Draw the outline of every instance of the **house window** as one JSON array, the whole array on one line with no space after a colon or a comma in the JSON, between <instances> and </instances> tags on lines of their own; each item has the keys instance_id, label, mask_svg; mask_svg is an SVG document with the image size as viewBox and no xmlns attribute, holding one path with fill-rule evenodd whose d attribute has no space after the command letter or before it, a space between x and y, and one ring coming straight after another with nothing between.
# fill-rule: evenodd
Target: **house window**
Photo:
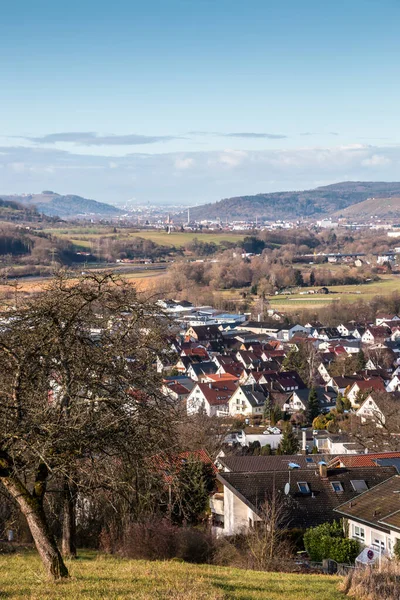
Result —
<instances>
[{"instance_id":1,"label":"house window","mask_svg":"<svg viewBox=\"0 0 400 600\"><path fill-rule=\"evenodd\" d=\"M359 526L353 525L353 537L362 540L360 541L364 541L365 539L365 529Z\"/></svg>"},{"instance_id":2,"label":"house window","mask_svg":"<svg viewBox=\"0 0 400 600\"><path fill-rule=\"evenodd\" d=\"M300 492L303 494L307 494L310 493L310 489L308 483L306 482L298 482L297 484Z\"/></svg>"},{"instance_id":3,"label":"house window","mask_svg":"<svg viewBox=\"0 0 400 600\"><path fill-rule=\"evenodd\" d=\"M343 492L343 487L341 482L337 481L332 481L331 484L333 491L339 493L339 492Z\"/></svg>"},{"instance_id":4,"label":"house window","mask_svg":"<svg viewBox=\"0 0 400 600\"><path fill-rule=\"evenodd\" d=\"M381 551L385 550L385 543L384 541L377 538L376 537L373 541L372 545L375 549L376 548Z\"/></svg>"},{"instance_id":5,"label":"house window","mask_svg":"<svg viewBox=\"0 0 400 600\"><path fill-rule=\"evenodd\" d=\"M355 492L363 492L368 490L368 487L365 481L363 480L351 480L351 484Z\"/></svg>"}]
</instances>

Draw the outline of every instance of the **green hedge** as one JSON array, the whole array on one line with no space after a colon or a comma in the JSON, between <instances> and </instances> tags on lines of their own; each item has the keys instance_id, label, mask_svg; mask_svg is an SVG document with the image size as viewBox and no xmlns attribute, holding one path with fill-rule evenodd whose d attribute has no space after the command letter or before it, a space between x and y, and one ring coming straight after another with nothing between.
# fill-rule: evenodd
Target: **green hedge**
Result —
<instances>
[{"instance_id":1,"label":"green hedge","mask_svg":"<svg viewBox=\"0 0 400 600\"><path fill-rule=\"evenodd\" d=\"M360 551L360 546L357 541L344 537L344 532L342 523L338 521L331 523L327 523L308 529L304 535L304 546L311 559L316 562L322 562L323 559L329 558L340 563L353 563Z\"/></svg>"}]
</instances>

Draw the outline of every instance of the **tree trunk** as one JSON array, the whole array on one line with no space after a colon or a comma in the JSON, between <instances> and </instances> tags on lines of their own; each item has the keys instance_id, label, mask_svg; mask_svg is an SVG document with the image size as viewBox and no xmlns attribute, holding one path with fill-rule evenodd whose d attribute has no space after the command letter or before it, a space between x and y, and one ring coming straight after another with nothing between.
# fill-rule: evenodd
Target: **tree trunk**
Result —
<instances>
[{"instance_id":1,"label":"tree trunk","mask_svg":"<svg viewBox=\"0 0 400 600\"><path fill-rule=\"evenodd\" d=\"M27 521L37 549L48 575L55 580L68 577L68 570L64 563L53 536L48 526L45 514L40 502L32 496L22 483L16 477L10 476L0 478L6 488L18 504Z\"/></svg>"},{"instance_id":2,"label":"tree trunk","mask_svg":"<svg viewBox=\"0 0 400 600\"><path fill-rule=\"evenodd\" d=\"M63 556L67 558L76 558L77 553L76 542L76 510L75 512L76 504L76 486L72 483L66 480L65 479L63 494L63 511L62 534L62 542L61 547Z\"/></svg>"}]
</instances>

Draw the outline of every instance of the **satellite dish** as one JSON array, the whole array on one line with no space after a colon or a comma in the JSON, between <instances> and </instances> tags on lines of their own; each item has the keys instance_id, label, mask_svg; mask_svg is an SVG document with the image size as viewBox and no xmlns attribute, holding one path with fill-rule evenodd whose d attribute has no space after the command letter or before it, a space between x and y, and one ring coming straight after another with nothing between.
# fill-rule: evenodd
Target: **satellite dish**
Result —
<instances>
[{"instance_id":1,"label":"satellite dish","mask_svg":"<svg viewBox=\"0 0 400 600\"><path fill-rule=\"evenodd\" d=\"M285 485L284 490L285 495L288 495L290 491L290 484L288 481Z\"/></svg>"}]
</instances>

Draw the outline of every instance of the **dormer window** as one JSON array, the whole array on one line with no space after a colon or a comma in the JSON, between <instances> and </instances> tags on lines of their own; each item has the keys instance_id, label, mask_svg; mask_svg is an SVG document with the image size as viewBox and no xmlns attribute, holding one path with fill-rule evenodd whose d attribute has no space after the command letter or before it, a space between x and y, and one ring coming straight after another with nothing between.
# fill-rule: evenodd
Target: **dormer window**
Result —
<instances>
[{"instance_id":1,"label":"dormer window","mask_svg":"<svg viewBox=\"0 0 400 600\"><path fill-rule=\"evenodd\" d=\"M337 493L343 492L343 487L341 482L337 481L332 481L331 484L333 491Z\"/></svg>"},{"instance_id":2,"label":"dormer window","mask_svg":"<svg viewBox=\"0 0 400 600\"><path fill-rule=\"evenodd\" d=\"M306 482L299 482L297 483L299 491L303 494L308 494L310 493L310 489L308 483Z\"/></svg>"},{"instance_id":3,"label":"dormer window","mask_svg":"<svg viewBox=\"0 0 400 600\"><path fill-rule=\"evenodd\" d=\"M363 480L351 480L351 484L355 492L363 492L368 490L368 487L365 481Z\"/></svg>"}]
</instances>

